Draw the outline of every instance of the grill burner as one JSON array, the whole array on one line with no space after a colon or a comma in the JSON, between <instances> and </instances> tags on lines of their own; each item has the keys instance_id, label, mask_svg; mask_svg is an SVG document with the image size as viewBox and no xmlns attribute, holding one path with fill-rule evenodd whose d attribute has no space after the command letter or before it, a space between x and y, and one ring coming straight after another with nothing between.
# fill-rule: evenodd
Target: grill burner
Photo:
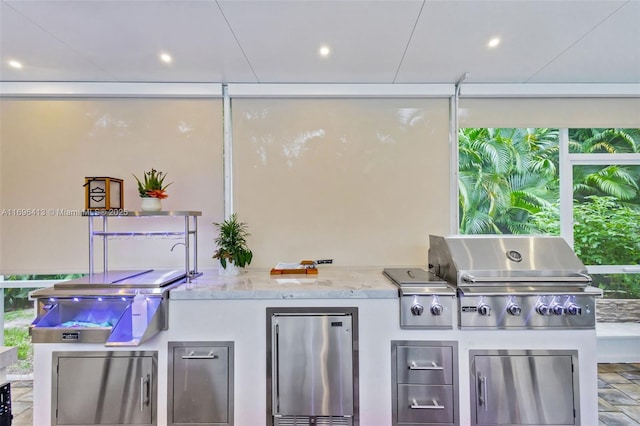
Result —
<instances>
[{"instance_id":1,"label":"grill burner","mask_svg":"<svg viewBox=\"0 0 640 426\"><path fill-rule=\"evenodd\" d=\"M591 281L584 266L562 237L530 236L465 236L443 237L431 235L430 239L429 264L435 274L457 288L458 300L458 316L460 328L544 328L595 329L595 297L603 295L600 290L589 285Z\"/></svg>"},{"instance_id":2,"label":"grill burner","mask_svg":"<svg viewBox=\"0 0 640 426\"><path fill-rule=\"evenodd\" d=\"M400 326L404 329L449 329L453 327L453 314L455 290L444 281L431 272L418 268L385 268L382 273L393 282L398 288L400 300Z\"/></svg>"}]
</instances>

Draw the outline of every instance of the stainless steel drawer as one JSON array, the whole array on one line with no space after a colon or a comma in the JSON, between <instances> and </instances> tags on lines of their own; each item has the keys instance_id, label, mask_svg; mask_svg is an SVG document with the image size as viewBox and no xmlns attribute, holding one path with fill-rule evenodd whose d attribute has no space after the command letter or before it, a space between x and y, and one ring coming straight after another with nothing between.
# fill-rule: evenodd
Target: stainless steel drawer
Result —
<instances>
[{"instance_id":1,"label":"stainless steel drawer","mask_svg":"<svg viewBox=\"0 0 640 426\"><path fill-rule=\"evenodd\" d=\"M432 386L404 384L398 386L398 400L397 421L399 424L404 423L447 423L452 424L454 421L454 407L453 386L449 385Z\"/></svg>"},{"instance_id":2,"label":"stainless steel drawer","mask_svg":"<svg viewBox=\"0 0 640 426\"><path fill-rule=\"evenodd\" d=\"M452 347L445 346L439 347L405 346L398 346L397 351L397 383L434 385L439 384L444 384L449 385L453 383L453 356Z\"/></svg>"}]
</instances>

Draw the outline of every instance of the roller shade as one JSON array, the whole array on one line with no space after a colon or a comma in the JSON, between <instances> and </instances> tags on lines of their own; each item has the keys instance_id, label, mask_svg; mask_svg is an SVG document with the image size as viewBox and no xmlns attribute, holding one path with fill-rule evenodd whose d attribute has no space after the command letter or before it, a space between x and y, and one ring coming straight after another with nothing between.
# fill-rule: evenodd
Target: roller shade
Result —
<instances>
[{"instance_id":1,"label":"roller shade","mask_svg":"<svg viewBox=\"0 0 640 426\"><path fill-rule=\"evenodd\" d=\"M461 97L459 103L459 127L463 128L474 127L537 127L572 128L581 127L592 128L599 127L632 128L640 127L640 97L634 98L488 98L482 99Z\"/></svg>"},{"instance_id":2,"label":"roller shade","mask_svg":"<svg viewBox=\"0 0 640 426\"><path fill-rule=\"evenodd\" d=\"M443 99L232 99L234 204L240 218L250 225L252 250L260 255L254 258L255 266L269 267L280 261L333 258L334 264L354 266L427 264L428 232L447 232L449 228L449 100Z\"/></svg>"},{"instance_id":3,"label":"roller shade","mask_svg":"<svg viewBox=\"0 0 640 426\"><path fill-rule=\"evenodd\" d=\"M0 207L0 274L88 272L88 219L77 215L84 207L84 176L107 176L124 179L124 208L131 210L141 210L133 173L139 176L153 167L168 173L168 198L163 201L163 210L196 210L204 212L199 221L199 267L214 266L211 259L213 234L211 223L223 217L222 104L222 99L15 99L5 98L0 101ZM184 250L182 246L173 247L178 241L167 238L110 240L109 264L112 269L127 269L145 267L179 267L183 265ZM136 223L134 219L110 219L110 229L181 229L183 222L174 223L154 219ZM96 258L103 258L99 243Z\"/></svg>"}]
</instances>

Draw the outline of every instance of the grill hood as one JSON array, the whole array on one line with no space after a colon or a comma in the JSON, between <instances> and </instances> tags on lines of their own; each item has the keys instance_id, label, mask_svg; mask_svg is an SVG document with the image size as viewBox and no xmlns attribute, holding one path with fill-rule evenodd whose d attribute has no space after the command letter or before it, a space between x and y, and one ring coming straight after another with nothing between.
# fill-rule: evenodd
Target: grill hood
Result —
<instances>
[{"instance_id":1,"label":"grill hood","mask_svg":"<svg viewBox=\"0 0 640 426\"><path fill-rule=\"evenodd\" d=\"M480 285L485 286L506 285L513 286L537 284L536 286L554 285L558 284L585 287L592 281L584 265L562 237L538 236L453 236L446 237L430 235L429 266L435 274L450 283L459 287Z\"/></svg>"}]
</instances>

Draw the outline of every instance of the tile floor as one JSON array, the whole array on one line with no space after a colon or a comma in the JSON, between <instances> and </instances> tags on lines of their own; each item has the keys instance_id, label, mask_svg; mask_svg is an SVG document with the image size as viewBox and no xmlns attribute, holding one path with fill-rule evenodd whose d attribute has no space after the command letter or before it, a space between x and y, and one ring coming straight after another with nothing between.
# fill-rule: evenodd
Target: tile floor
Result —
<instances>
[{"instance_id":1,"label":"tile floor","mask_svg":"<svg viewBox=\"0 0 640 426\"><path fill-rule=\"evenodd\" d=\"M621 426L640 425L640 364L598 364L599 426Z\"/></svg>"},{"instance_id":2,"label":"tile floor","mask_svg":"<svg viewBox=\"0 0 640 426\"><path fill-rule=\"evenodd\" d=\"M598 373L599 417L598 426L640 426L640 364L598 364ZM11 382L11 392L13 420L12 426L32 426L33 422L32 415L32 381L28 380ZM595 426L597 425L584 421L583 426Z\"/></svg>"},{"instance_id":3,"label":"tile floor","mask_svg":"<svg viewBox=\"0 0 640 426\"><path fill-rule=\"evenodd\" d=\"M33 426L32 408L33 402L32 394L33 386L33 380L19 380L17 381L11 381L11 400L13 419L12 426Z\"/></svg>"}]
</instances>

